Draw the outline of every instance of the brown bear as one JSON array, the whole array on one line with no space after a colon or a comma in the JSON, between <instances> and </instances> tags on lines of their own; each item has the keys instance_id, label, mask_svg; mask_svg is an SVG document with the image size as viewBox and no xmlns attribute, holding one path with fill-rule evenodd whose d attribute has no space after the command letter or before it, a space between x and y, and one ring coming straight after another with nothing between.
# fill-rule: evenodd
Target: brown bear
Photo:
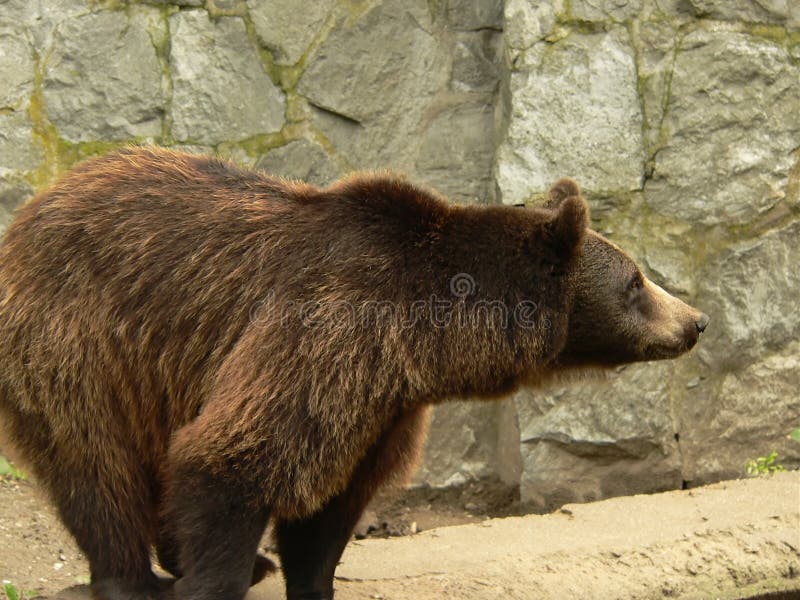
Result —
<instances>
[{"instance_id":1,"label":"brown bear","mask_svg":"<svg viewBox=\"0 0 800 600\"><path fill-rule=\"evenodd\" d=\"M268 520L272 518L288 599L332 599L334 568L362 511L378 486L407 472L418 454L430 405L458 397L495 398L565 371L677 356L693 347L709 318L649 282L625 252L587 228L588 209L575 182L560 180L545 207L458 206L389 174L355 175L323 189L243 170L221 160L138 146L85 162L19 209L0 246L0 420L10 440L51 498L90 563L93 596L108 600L157 598L237 600L272 566L256 549ZM150 550L154 546L161 565L178 579L170 588L151 571Z\"/></svg>"}]
</instances>

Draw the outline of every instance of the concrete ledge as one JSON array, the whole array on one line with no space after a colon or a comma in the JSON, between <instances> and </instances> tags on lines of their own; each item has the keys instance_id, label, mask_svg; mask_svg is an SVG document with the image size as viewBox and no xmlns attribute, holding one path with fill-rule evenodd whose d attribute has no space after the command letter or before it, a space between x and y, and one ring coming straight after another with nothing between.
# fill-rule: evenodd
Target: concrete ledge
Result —
<instances>
[{"instance_id":1,"label":"concrete ledge","mask_svg":"<svg viewBox=\"0 0 800 600\"><path fill-rule=\"evenodd\" d=\"M800 598L800 471L762 478L724 482L697 489L643 496L622 497L589 504L568 505L554 514L490 520L481 524L442 528L403 538L363 540L349 544L337 573L336 600L439 600L445 597L460 600L518 599L523 600L562 600L739 599L744 598L783 599ZM279 600L284 598L282 579L275 575L251 590L246 600ZM87 588L66 590L55 597L65 600L87 600Z\"/></svg>"},{"instance_id":2,"label":"concrete ledge","mask_svg":"<svg viewBox=\"0 0 800 600\"><path fill-rule=\"evenodd\" d=\"M689 598L742 598L770 590L800 589L800 473L793 472L760 479L732 481L686 491L618 498L589 504L568 505L555 514L490 520L482 524L436 529L410 537L352 542L348 547L337 573L337 600L374 599L488 599L553 600ZM270 600L283 598L280 578L274 578L253 589L247 600Z\"/></svg>"}]
</instances>

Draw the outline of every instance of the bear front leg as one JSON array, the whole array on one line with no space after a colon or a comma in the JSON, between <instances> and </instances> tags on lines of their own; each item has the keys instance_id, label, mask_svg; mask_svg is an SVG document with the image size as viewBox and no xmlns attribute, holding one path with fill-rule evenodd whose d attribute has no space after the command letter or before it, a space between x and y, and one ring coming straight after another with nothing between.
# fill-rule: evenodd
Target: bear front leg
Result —
<instances>
[{"instance_id":1,"label":"bear front leg","mask_svg":"<svg viewBox=\"0 0 800 600\"><path fill-rule=\"evenodd\" d=\"M168 524L161 522L157 536L156 554L161 567L176 578L180 578L182 574L180 566L180 548L173 528ZM250 585L256 585L268 575L277 571L277 567L274 562L261 553L256 553L253 571Z\"/></svg>"},{"instance_id":2,"label":"bear front leg","mask_svg":"<svg viewBox=\"0 0 800 600\"><path fill-rule=\"evenodd\" d=\"M275 535L286 585L287 600L331 600L334 595L333 583L335 570L342 554L363 511L377 489L389 480L405 476L415 463L425 434L429 411L426 406L403 412L381 436L358 465L346 489L329 500L320 511L304 519L279 521L275 527Z\"/></svg>"},{"instance_id":3,"label":"bear front leg","mask_svg":"<svg viewBox=\"0 0 800 600\"><path fill-rule=\"evenodd\" d=\"M180 576L174 587L175 600L242 600L253 580L258 545L268 520L268 510L254 501L255 495L245 476L233 464L227 469L214 469L214 473L190 460L183 462L172 456L173 462L169 466L167 494L162 523L174 533L165 540L166 545L160 552ZM178 565L174 564L175 547L179 550Z\"/></svg>"},{"instance_id":4,"label":"bear front leg","mask_svg":"<svg viewBox=\"0 0 800 600\"><path fill-rule=\"evenodd\" d=\"M319 511L308 519L280 521L275 528L275 535L286 585L287 600L332 600L334 591L333 586L335 568L358 520L369 499L364 487L356 483L332 499Z\"/></svg>"}]
</instances>

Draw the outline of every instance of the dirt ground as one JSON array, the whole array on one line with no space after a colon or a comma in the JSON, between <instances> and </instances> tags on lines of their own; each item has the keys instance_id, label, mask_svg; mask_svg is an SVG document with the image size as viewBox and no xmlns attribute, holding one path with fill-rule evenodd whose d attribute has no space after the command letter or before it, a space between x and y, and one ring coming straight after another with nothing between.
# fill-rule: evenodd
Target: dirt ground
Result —
<instances>
[{"instance_id":1,"label":"dirt ground","mask_svg":"<svg viewBox=\"0 0 800 600\"><path fill-rule=\"evenodd\" d=\"M583 505L568 505L550 515L504 516L523 512L512 491L490 483L475 483L461 490L412 490L401 495L383 496L367 512L337 571L337 600L466 599L584 600L677 598L681 599L800 598L800 472L757 479L727 482L690 490L614 499ZM31 597L87 600L87 563L30 481L0 481L0 579ZM247 600L278 600L283 597L281 576L273 576L252 590Z\"/></svg>"}]
</instances>

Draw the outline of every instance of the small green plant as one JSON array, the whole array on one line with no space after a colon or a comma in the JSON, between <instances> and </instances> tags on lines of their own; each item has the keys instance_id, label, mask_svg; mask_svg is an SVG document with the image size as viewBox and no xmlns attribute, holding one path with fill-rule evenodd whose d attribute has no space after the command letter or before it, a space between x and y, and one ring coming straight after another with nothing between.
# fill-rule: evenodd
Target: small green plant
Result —
<instances>
[{"instance_id":1,"label":"small green plant","mask_svg":"<svg viewBox=\"0 0 800 600\"><path fill-rule=\"evenodd\" d=\"M781 465L776 463L778 455L775 450L766 456L759 457L755 459L747 461L745 465L747 475L752 477L771 474L777 472L785 471L785 468Z\"/></svg>"},{"instance_id":2,"label":"small green plant","mask_svg":"<svg viewBox=\"0 0 800 600\"><path fill-rule=\"evenodd\" d=\"M17 479L21 480L26 478L25 473L11 464L7 459L0 455L0 479Z\"/></svg>"},{"instance_id":3,"label":"small green plant","mask_svg":"<svg viewBox=\"0 0 800 600\"><path fill-rule=\"evenodd\" d=\"M790 433L790 438L796 441L800 441L800 427L796 428L794 428Z\"/></svg>"},{"instance_id":4,"label":"small green plant","mask_svg":"<svg viewBox=\"0 0 800 600\"><path fill-rule=\"evenodd\" d=\"M13 584L9 583L5 583L3 588L6 596L7 600L23 600L22 594Z\"/></svg>"},{"instance_id":5,"label":"small green plant","mask_svg":"<svg viewBox=\"0 0 800 600\"><path fill-rule=\"evenodd\" d=\"M7 581L3 582L3 590L7 600L33 600L42 596L35 590L23 593L13 584Z\"/></svg>"}]
</instances>

